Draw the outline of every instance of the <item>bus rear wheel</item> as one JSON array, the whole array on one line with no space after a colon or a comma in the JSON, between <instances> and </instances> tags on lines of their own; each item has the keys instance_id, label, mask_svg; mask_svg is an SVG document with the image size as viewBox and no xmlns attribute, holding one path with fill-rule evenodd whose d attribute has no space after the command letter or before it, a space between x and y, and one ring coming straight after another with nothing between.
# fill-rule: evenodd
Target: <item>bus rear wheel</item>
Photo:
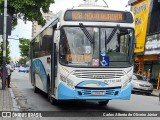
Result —
<instances>
[{"instance_id":1,"label":"bus rear wheel","mask_svg":"<svg viewBox=\"0 0 160 120\"><path fill-rule=\"evenodd\" d=\"M105 100L107 101L99 101L99 105L102 106L106 106L108 104L109 100Z\"/></svg>"},{"instance_id":2,"label":"bus rear wheel","mask_svg":"<svg viewBox=\"0 0 160 120\"><path fill-rule=\"evenodd\" d=\"M58 101L54 98L50 96L49 99L51 104L53 105L57 105L58 103Z\"/></svg>"},{"instance_id":3,"label":"bus rear wheel","mask_svg":"<svg viewBox=\"0 0 160 120\"><path fill-rule=\"evenodd\" d=\"M38 93L39 91L39 90L36 86L36 81L35 77L36 79L35 74L34 72L34 93Z\"/></svg>"},{"instance_id":4,"label":"bus rear wheel","mask_svg":"<svg viewBox=\"0 0 160 120\"><path fill-rule=\"evenodd\" d=\"M36 82L34 82L34 93L38 93L39 91L39 90L36 86Z\"/></svg>"},{"instance_id":5,"label":"bus rear wheel","mask_svg":"<svg viewBox=\"0 0 160 120\"><path fill-rule=\"evenodd\" d=\"M35 85L34 87L34 93L38 93L39 91L39 90Z\"/></svg>"}]
</instances>

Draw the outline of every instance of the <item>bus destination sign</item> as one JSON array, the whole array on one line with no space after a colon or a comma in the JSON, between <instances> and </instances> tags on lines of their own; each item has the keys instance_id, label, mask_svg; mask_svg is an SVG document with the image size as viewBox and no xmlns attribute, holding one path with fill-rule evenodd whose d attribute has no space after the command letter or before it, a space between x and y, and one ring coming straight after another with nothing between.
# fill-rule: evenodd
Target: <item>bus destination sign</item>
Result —
<instances>
[{"instance_id":1,"label":"bus destination sign","mask_svg":"<svg viewBox=\"0 0 160 120\"><path fill-rule=\"evenodd\" d=\"M116 22L129 23L133 23L133 18L131 13L127 12L116 11L112 11L96 10L97 11L93 10L70 10L66 11L66 12L64 16L64 20L67 21L83 21L98 22Z\"/></svg>"}]
</instances>

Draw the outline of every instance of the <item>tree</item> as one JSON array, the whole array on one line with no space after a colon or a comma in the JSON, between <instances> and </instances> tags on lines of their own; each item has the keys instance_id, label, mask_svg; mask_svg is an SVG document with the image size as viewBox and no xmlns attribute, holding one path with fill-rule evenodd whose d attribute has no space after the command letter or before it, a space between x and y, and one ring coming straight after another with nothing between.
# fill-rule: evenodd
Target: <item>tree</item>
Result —
<instances>
[{"instance_id":1,"label":"tree","mask_svg":"<svg viewBox=\"0 0 160 120\"><path fill-rule=\"evenodd\" d=\"M10 61L10 59L11 59L9 55L10 53L9 42L7 41L6 55L6 61ZM0 65L2 65L3 61L3 43L4 42L0 43L0 50L1 48L0 53Z\"/></svg>"},{"instance_id":2,"label":"tree","mask_svg":"<svg viewBox=\"0 0 160 120\"><path fill-rule=\"evenodd\" d=\"M25 58L28 58L29 56L29 50L30 40L25 38L21 38L19 39L20 45L19 43L20 52L21 56Z\"/></svg>"},{"instance_id":3,"label":"tree","mask_svg":"<svg viewBox=\"0 0 160 120\"><path fill-rule=\"evenodd\" d=\"M46 13L50 11L49 10L50 4L54 3L54 0L6 0L8 1L7 4L8 6L7 7L8 11L7 9L8 14L12 17L12 25L15 26L17 25L17 19L19 18L24 20L25 21L37 21L39 25L44 25L46 21L45 20L42 16L42 15L41 11L42 12ZM3 10L4 6L4 0L0 0L0 13L3 13L4 9Z\"/></svg>"},{"instance_id":4,"label":"tree","mask_svg":"<svg viewBox=\"0 0 160 120\"><path fill-rule=\"evenodd\" d=\"M20 66L21 65L25 65L27 61L25 58L20 58L19 61Z\"/></svg>"}]
</instances>

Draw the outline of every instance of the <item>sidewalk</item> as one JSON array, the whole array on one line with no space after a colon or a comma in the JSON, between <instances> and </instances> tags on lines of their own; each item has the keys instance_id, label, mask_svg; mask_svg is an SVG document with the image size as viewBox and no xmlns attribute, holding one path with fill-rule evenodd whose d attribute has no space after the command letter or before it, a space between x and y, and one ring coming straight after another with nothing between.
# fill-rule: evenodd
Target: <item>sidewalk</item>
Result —
<instances>
[{"instance_id":1,"label":"sidewalk","mask_svg":"<svg viewBox=\"0 0 160 120\"><path fill-rule=\"evenodd\" d=\"M2 113L2 112L13 111L19 111L17 104L15 100L14 95L12 89L13 88L7 88L4 90L2 90L2 80L0 80L0 113L2 117ZM2 118L2 119L3 120L19 120L16 118L3 117L3 118L1 117L0 116L0 119Z\"/></svg>"},{"instance_id":2,"label":"sidewalk","mask_svg":"<svg viewBox=\"0 0 160 120\"><path fill-rule=\"evenodd\" d=\"M156 89L154 89L151 95L154 96L160 97L159 96L159 91Z\"/></svg>"},{"instance_id":3,"label":"sidewalk","mask_svg":"<svg viewBox=\"0 0 160 120\"><path fill-rule=\"evenodd\" d=\"M3 90L2 89L2 83L0 79L0 111L13 111L13 107L12 102L10 91L9 89L12 89L10 88Z\"/></svg>"}]
</instances>

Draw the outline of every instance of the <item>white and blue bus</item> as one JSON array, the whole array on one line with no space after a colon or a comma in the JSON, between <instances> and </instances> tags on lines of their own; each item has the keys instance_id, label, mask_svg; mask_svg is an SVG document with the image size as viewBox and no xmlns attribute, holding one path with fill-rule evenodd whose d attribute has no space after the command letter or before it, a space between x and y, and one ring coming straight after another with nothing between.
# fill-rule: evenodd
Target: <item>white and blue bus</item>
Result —
<instances>
[{"instance_id":1,"label":"white and blue bus","mask_svg":"<svg viewBox=\"0 0 160 120\"><path fill-rule=\"evenodd\" d=\"M106 105L110 100L115 99L130 99L131 93L131 83L133 71L134 56L134 43L135 39L134 28L133 14L129 11L124 11L114 10L104 7L89 5L80 5L80 6L65 10L61 11L55 15L51 21L44 26L41 30L31 41L30 49L31 53L30 66L30 76L31 82L34 87L34 91L37 92L39 89L48 94L50 102L54 104L62 100L94 100L98 101L100 105Z\"/></svg>"}]
</instances>

